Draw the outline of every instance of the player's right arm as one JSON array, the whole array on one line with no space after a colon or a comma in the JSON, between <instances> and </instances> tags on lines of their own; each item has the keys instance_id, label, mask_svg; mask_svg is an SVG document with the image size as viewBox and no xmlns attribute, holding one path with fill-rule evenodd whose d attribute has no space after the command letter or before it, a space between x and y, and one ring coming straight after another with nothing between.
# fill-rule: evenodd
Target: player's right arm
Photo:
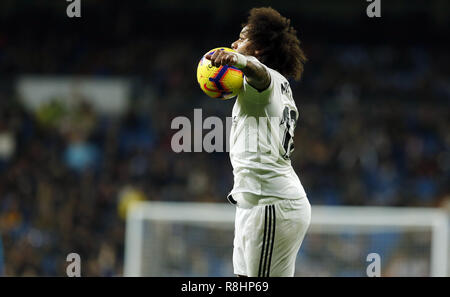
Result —
<instances>
[{"instance_id":1,"label":"player's right arm","mask_svg":"<svg viewBox=\"0 0 450 297\"><path fill-rule=\"evenodd\" d=\"M207 55L206 59L210 60L212 65L216 67L220 67L222 65L227 65L237 67L235 68L241 69L245 76L248 84L260 92L262 92L269 87L271 82L271 78L269 73L265 67L255 59L251 59L251 57L247 56L241 54L236 52L220 51L216 51L211 55Z\"/></svg>"},{"instance_id":2,"label":"player's right arm","mask_svg":"<svg viewBox=\"0 0 450 297\"><path fill-rule=\"evenodd\" d=\"M248 59L247 60L246 66L241 69L246 77L248 83L257 90L261 92L267 89L270 85L271 81L271 77L266 68L260 63L255 62Z\"/></svg>"}]
</instances>

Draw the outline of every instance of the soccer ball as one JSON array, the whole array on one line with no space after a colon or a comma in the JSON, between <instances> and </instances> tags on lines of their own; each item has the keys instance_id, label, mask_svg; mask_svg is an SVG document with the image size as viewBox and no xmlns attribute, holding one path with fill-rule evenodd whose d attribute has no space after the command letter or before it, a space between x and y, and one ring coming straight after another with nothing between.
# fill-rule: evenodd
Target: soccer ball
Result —
<instances>
[{"instance_id":1,"label":"soccer ball","mask_svg":"<svg viewBox=\"0 0 450 297\"><path fill-rule=\"evenodd\" d=\"M210 97L226 100L236 96L242 87L243 83L243 72L235 67L226 65L218 67L212 66L210 60L206 59L205 56L218 50L230 51L235 52L231 48L221 47L210 50L206 53L198 63L197 72L197 80L204 93Z\"/></svg>"}]
</instances>

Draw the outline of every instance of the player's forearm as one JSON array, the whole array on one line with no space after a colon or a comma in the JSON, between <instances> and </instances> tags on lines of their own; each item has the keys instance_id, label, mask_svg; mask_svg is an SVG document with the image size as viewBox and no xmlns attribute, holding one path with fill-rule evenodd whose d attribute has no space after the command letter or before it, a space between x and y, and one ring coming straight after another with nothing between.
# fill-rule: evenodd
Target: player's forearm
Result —
<instances>
[{"instance_id":1,"label":"player's forearm","mask_svg":"<svg viewBox=\"0 0 450 297\"><path fill-rule=\"evenodd\" d=\"M247 60L247 62L245 66L241 68L242 71L246 77L248 83L253 87L258 90L262 91L268 88L270 84L270 76L266 68L262 65L258 63L254 63L253 61L249 60Z\"/></svg>"},{"instance_id":2,"label":"player's forearm","mask_svg":"<svg viewBox=\"0 0 450 297\"><path fill-rule=\"evenodd\" d=\"M207 55L206 58L211 61L212 66L218 67L222 65L229 65L234 66L243 71L247 81L251 86L260 91L267 89L270 85L271 80L270 75L265 67L255 59L250 56L246 56L236 52L222 51L216 51L212 54Z\"/></svg>"}]
</instances>

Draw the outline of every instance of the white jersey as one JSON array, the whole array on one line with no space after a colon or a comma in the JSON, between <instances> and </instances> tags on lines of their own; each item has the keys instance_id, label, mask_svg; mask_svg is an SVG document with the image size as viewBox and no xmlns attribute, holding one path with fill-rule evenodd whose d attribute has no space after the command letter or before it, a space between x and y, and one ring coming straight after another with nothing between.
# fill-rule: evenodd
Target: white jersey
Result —
<instances>
[{"instance_id":1,"label":"white jersey","mask_svg":"<svg viewBox=\"0 0 450 297\"><path fill-rule=\"evenodd\" d=\"M230 194L246 192L262 196L269 196L288 199L299 199L307 196L297 175L291 166L290 155L293 149L293 142L294 130L299 114L292 96L292 92L289 83L283 75L266 66L271 78L270 86L264 91L260 92L248 84L245 78L243 87L234 105L232 113L232 125L230 133L230 157L233 168L234 180L234 186ZM252 61L260 63L256 58L251 57Z\"/></svg>"}]
</instances>

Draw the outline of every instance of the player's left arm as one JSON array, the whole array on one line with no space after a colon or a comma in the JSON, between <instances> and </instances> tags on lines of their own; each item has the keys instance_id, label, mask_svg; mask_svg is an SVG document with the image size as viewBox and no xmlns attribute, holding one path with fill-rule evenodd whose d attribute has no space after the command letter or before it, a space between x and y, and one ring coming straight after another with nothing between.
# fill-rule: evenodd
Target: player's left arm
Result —
<instances>
[{"instance_id":1,"label":"player's left arm","mask_svg":"<svg viewBox=\"0 0 450 297\"><path fill-rule=\"evenodd\" d=\"M222 51L215 51L214 54L206 56L206 59L210 60L213 66L218 67L222 65L226 65L233 66L239 69L243 72L246 77L247 82L255 89L261 92L265 90L270 86L271 80L270 74L264 65L258 62L253 60L246 56L239 53L234 52Z\"/></svg>"}]
</instances>

